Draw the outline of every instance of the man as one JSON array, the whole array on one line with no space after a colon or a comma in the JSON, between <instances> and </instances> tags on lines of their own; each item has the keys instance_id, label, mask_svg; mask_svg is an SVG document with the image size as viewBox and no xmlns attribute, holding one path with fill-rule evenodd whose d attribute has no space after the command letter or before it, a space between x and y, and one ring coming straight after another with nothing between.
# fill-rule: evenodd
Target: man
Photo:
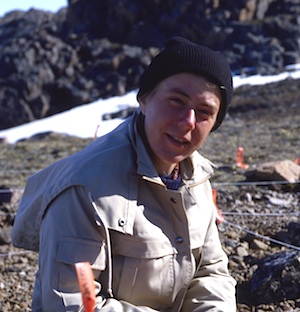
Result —
<instances>
[{"instance_id":1,"label":"man","mask_svg":"<svg viewBox=\"0 0 300 312\"><path fill-rule=\"evenodd\" d=\"M77 262L89 262L92 266L97 293L96 311L163 311L168 312L235 311L235 282L228 272L228 260L221 246L215 221L216 215L209 178L213 172L213 165L197 151L211 131L216 130L224 119L232 94L232 76L226 59L219 53L180 37L176 37L168 41L164 49L152 62L141 77L137 98L140 104L140 110L111 133L99 138L79 153L58 162L29 178L14 225L13 241L16 246L39 251L39 269L36 276L32 307L33 311L77 311L83 306L75 268Z\"/></svg>"}]
</instances>

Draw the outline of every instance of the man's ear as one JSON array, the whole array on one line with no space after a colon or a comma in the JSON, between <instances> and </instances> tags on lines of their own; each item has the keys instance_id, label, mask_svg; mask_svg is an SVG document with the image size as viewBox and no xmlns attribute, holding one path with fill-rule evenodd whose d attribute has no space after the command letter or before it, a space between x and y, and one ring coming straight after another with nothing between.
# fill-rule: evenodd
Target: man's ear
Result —
<instances>
[{"instance_id":1,"label":"man's ear","mask_svg":"<svg viewBox=\"0 0 300 312\"><path fill-rule=\"evenodd\" d=\"M139 102L140 109L144 116L146 112L146 99L144 98L142 99L140 99Z\"/></svg>"}]
</instances>

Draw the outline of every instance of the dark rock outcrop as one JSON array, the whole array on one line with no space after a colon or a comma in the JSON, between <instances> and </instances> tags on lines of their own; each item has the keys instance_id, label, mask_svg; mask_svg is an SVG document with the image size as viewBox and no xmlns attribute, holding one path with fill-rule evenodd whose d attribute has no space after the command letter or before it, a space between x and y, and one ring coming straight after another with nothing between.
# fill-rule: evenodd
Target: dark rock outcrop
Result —
<instances>
[{"instance_id":1,"label":"dark rock outcrop","mask_svg":"<svg viewBox=\"0 0 300 312\"><path fill-rule=\"evenodd\" d=\"M123 94L138 87L139 76L152 57L158 52L167 38L176 35L183 35L190 39L222 51L229 59L233 72L238 73L257 72L263 74L272 74L282 70L287 65L300 62L300 48L299 44L300 30L300 5L298 1L288 0L209 1L159 0L132 1L126 0L73 0L69 0L69 5L55 14L36 10L10 12L0 19L0 130L57 113L97 99Z\"/></svg>"}]
</instances>

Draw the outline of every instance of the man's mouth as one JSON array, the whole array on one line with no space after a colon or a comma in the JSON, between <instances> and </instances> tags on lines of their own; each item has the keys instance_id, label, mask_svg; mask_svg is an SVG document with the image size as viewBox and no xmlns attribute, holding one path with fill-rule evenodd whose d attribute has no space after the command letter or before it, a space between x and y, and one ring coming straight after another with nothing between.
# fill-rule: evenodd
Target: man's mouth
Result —
<instances>
[{"instance_id":1,"label":"man's mouth","mask_svg":"<svg viewBox=\"0 0 300 312\"><path fill-rule=\"evenodd\" d=\"M189 144L188 143L188 141L187 140L176 136L170 135L168 135L168 136L172 142L176 144L181 146Z\"/></svg>"}]
</instances>

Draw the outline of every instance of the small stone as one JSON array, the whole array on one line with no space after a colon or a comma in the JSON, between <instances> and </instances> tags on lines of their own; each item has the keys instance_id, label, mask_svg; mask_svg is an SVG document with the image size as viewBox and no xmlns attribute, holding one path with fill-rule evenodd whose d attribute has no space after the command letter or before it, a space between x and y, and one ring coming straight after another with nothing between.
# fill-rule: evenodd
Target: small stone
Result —
<instances>
[{"instance_id":1,"label":"small stone","mask_svg":"<svg viewBox=\"0 0 300 312\"><path fill-rule=\"evenodd\" d=\"M249 255L248 251L242 246L238 246L240 247L237 247L236 251L238 256L243 257L245 257Z\"/></svg>"},{"instance_id":2,"label":"small stone","mask_svg":"<svg viewBox=\"0 0 300 312\"><path fill-rule=\"evenodd\" d=\"M267 244L259 240L255 239L254 239L252 243L252 248L255 249L262 250L266 251L269 247Z\"/></svg>"}]
</instances>

